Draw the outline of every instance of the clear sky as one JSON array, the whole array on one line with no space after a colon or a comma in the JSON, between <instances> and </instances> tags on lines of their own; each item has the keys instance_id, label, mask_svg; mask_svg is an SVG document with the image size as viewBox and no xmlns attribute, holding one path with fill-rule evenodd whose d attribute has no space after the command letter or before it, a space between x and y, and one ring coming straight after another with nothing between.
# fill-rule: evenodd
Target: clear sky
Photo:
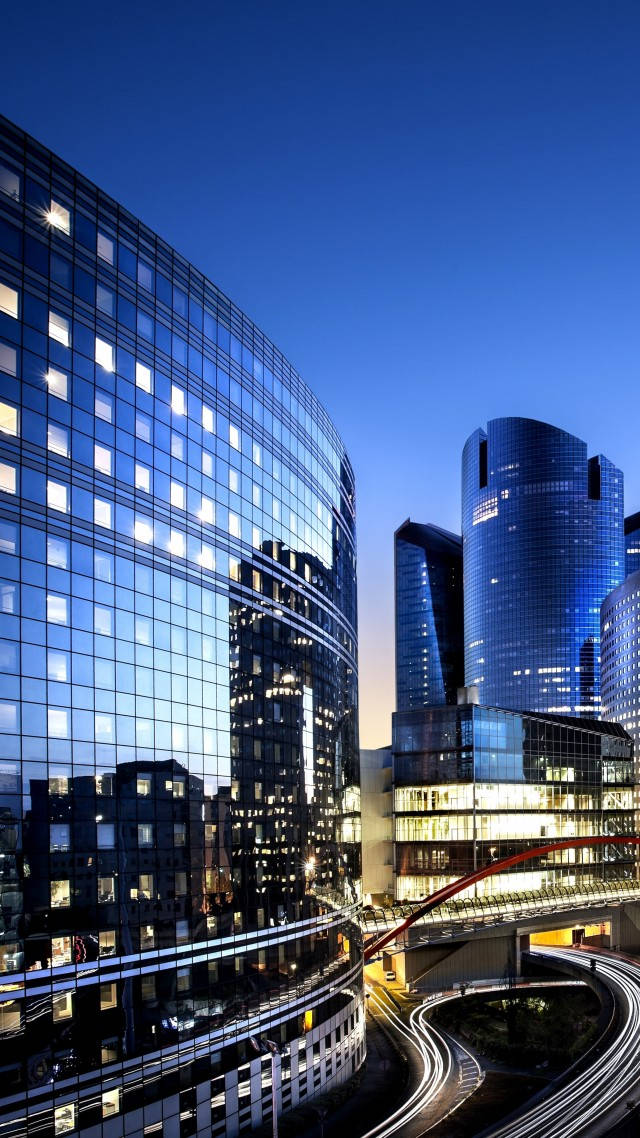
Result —
<instances>
[{"instance_id":1,"label":"clear sky","mask_svg":"<svg viewBox=\"0 0 640 1138\"><path fill-rule=\"evenodd\" d=\"M361 742L370 747L388 742L393 701L393 530L406 518L459 528L460 454L466 435L490 418L511 413L545 419L584 437L591 453L604 452L625 470L627 512L640 508L639 406L640 402L640 4L635 0L345 0L113 1L108 4L36 1L3 9L2 111L129 207L205 272L269 334L323 400L348 445L358 490Z\"/></svg>"}]
</instances>

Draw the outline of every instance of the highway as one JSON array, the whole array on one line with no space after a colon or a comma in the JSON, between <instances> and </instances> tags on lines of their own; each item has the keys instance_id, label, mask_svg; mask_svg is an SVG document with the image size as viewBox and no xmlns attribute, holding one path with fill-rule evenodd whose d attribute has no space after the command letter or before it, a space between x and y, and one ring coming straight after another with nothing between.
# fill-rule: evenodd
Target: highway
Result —
<instances>
[{"instance_id":1,"label":"highway","mask_svg":"<svg viewBox=\"0 0 640 1138\"><path fill-rule=\"evenodd\" d=\"M601 1052L594 1044L593 1062L565 1087L558 1090L508 1122L486 1132L486 1138L575 1138L603 1138L616 1133L616 1126L630 1114L626 1103L639 1100L640 1090L640 969L636 963L621 957L554 948L537 954L549 963L568 961L589 971L591 960L596 959L597 974L615 996L619 1014L618 1029Z\"/></svg>"}]
</instances>

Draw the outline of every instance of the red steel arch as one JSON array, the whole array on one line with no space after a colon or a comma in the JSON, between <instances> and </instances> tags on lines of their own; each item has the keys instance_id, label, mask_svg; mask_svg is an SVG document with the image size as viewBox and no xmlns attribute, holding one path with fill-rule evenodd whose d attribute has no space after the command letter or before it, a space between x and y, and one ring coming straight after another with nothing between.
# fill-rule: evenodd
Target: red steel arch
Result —
<instances>
[{"instance_id":1,"label":"red steel arch","mask_svg":"<svg viewBox=\"0 0 640 1138\"><path fill-rule=\"evenodd\" d=\"M527 860L563 849L612 844L631 844L640 845L640 836L632 835L623 836L597 836L565 840L526 850L494 862L459 878L433 893L423 901L415 912L392 929L370 943L364 950L364 959L365 963L374 955L399 936L415 922L438 906L466 888L487 877Z\"/></svg>"}]
</instances>

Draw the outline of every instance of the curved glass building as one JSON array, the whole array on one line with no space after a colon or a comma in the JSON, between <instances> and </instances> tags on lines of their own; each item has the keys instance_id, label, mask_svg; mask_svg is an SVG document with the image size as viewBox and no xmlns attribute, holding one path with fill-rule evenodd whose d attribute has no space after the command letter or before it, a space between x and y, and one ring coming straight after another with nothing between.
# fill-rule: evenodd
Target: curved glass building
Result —
<instances>
[{"instance_id":1,"label":"curved glass building","mask_svg":"<svg viewBox=\"0 0 640 1138\"><path fill-rule=\"evenodd\" d=\"M463 452L462 503L464 594L465 683L477 686L480 704L511 709L597 717L599 711L599 612L604 596L624 578L623 474L604 456L588 458L585 442L543 422L520 418L500 418L470 435Z\"/></svg>"},{"instance_id":2,"label":"curved glass building","mask_svg":"<svg viewBox=\"0 0 640 1138\"><path fill-rule=\"evenodd\" d=\"M640 744L640 601L640 570L635 570L604 599L601 610L601 645L602 699L601 710L603 719L619 722L634 739L637 755Z\"/></svg>"},{"instance_id":3,"label":"curved glass building","mask_svg":"<svg viewBox=\"0 0 640 1138\"><path fill-rule=\"evenodd\" d=\"M460 537L433 525L422 525L408 520L395 532L396 707L398 711L412 710L428 705L455 703L457 689L463 682L462 542Z\"/></svg>"},{"instance_id":4,"label":"curved glass building","mask_svg":"<svg viewBox=\"0 0 640 1138\"><path fill-rule=\"evenodd\" d=\"M270 1114L272 1072L278 1109L286 1109L351 1075L364 1058L361 949L354 917L360 893L354 494L353 472L341 441L321 405L272 343L194 267L98 188L3 119L0 123L0 941L0 1135L233 1135L261 1125Z\"/></svg>"}]
</instances>

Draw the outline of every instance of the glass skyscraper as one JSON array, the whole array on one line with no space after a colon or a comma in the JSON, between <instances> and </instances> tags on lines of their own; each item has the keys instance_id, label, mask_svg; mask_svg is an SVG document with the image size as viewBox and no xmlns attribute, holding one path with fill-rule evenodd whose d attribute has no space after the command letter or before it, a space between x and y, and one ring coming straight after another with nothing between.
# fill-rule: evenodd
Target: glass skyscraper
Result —
<instances>
[{"instance_id":1,"label":"glass skyscraper","mask_svg":"<svg viewBox=\"0 0 640 1138\"><path fill-rule=\"evenodd\" d=\"M625 518L624 522L626 569L626 575L636 572L640 567L640 512L637 512Z\"/></svg>"},{"instance_id":2,"label":"glass skyscraper","mask_svg":"<svg viewBox=\"0 0 640 1138\"><path fill-rule=\"evenodd\" d=\"M602 698L601 710L603 719L620 723L633 738L636 745L636 767L640 770L640 656L638 650L640 643L640 569L628 575L624 581L604 599L601 610Z\"/></svg>"},{"instance_id":3,"label":"glass skyscraper","mask_svg":"<svg viewBox=\"0 0 640 1138\"><path fill-rule=\"evenodd\" d=\"M460 537L433 525L421 525L408 520L395 532L395 618L396 640L396 706L398 711L415 709L428 705L455 703L457 688L463 684L462 542Z\"/></svg>"},{"instance_id":4,"label":"glass skyscraper","mask_svg":"<svg viewBox=\"0 0 640 1138\"><path fill-rule=\"evenodd\" d=\"M279 1109L286 1109L353 1074L364 1058L361 946L355 915L360 892L354 481L344 446L318 400L271 342L202 274L112 199L6 120L0 120L0 784L0 1135L233 1135L260 1125L271 1112L271 1040Z\"/></svg>"},{"instance_id":5,"label":"glass skyscraper","mask_svg":"<svg viewBox=\"0 0 640 1138\"><path fill-rule=\"evenodd\" d=\"M477 685L481 705L575 715L598 716L600 699L599 670L600 606L604 598L625 576L623 509L623 475L605 456L588 457L585 442L546 423L520 418L500 418L470 436L463 451L462 506L464 600L465 682Z\"/></svg>"}]
</instances>

